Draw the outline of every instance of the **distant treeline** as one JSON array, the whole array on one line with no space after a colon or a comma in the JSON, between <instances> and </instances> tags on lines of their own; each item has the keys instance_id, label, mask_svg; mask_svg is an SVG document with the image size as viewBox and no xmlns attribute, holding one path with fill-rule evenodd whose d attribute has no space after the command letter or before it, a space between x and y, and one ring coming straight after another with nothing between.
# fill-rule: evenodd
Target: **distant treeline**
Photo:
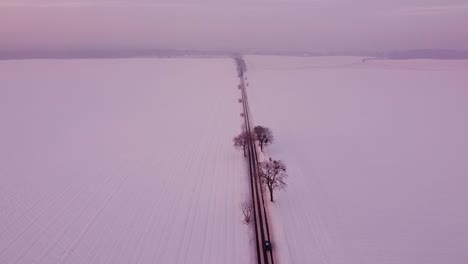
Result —
<instances>
[{"instance_id":1,"label":"distant treeline","mask_svg":"<svg viewBox=\"0 0 468 264\"><path fill-rule=\"evenodd\" d=\"M209 51L187 50L111 50L65 50L43 51L0 51L0 60L29 59L98 59L136 58L161 57L161 58L182 57L224 57L228 56L231 57L236 55L239 53L224 51Z\"/></svg>"},{"instance_id":2,"label":"distant treeline","mask_svg":"<svg viewBox=\"0 0 468 264\"><path fill-rule=\"evenodd\" d=\"M254 51L250 50L238 51L224 51L220 50L214 51L194 50L186 49L172 50L157 49L153 50L61 50L39 51L35 50L19 51L4 51L0 50L0 60L27 59L75 59L114 58L134 58L157 57L167 58L174 57L229 57L238 56L238 54L255 55L269 55L310 57L323 56L349 56L374 57L392 59L468 59L468 50L430 49L401 50L386 52L303 52L297 51L293 52L289 51Z\"/></svg>"},{"instance_id":3,"label":"distant treeline","mask_svg":"<svg viewBox=\"0 0 468 264\"><path fill-rule=\"evenodd\" d=\"M413 49L411 50L401 50L382 52L364 52L366 51L358 52L291 52L255 52L255 54L262 55L274 55L297 56L308 56L312 57L323 56L348 56L371 57L391 59L468 59L468 50L461 50L439 49Z\"/></svg>"},{"instance_id":4,"label":"distant treeline","mask_svg":"<svg viewBox=\"0 0 468 264\"><path fill-rule=\"evenodd\" d=\"M391 59L468 59L468 50L444 50L414 50L396 51L390 52L384 57Z\"/></svg>"}]
</instances>

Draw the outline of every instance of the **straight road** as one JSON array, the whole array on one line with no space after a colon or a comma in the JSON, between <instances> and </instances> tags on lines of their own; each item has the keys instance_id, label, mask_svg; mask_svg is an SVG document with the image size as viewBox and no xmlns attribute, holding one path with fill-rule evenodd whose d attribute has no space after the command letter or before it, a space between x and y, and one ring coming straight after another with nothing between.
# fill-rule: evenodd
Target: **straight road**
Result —
<instances>
[{"instance_id":1,"label":"straight road","mask_svg":"<svg viewBox=\"0 0 468 264\"><path fill-rule=\"evenodd\" d=\"M258 170L258 162L255 143L255 140L250 140L248 146L248 151L249 171L251 183L251 189L255 230L255 236L257 259L258 264L274 264L272 242L271 244L268 220L265 208L263 190ZM246 67L245 61L240 57L236 57L235 59L237 66L240 82L242 95L243 111L245 126L245 131L253 132L250 120L250 113L247 96L245 79Z\"/></svg>"}]
</instances>

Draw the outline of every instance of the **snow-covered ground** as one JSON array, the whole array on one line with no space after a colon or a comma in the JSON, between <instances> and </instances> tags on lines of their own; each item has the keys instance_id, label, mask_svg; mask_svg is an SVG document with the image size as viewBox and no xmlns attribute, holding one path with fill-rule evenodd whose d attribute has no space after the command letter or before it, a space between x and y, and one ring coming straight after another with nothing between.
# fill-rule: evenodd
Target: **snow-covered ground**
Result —
<instances>
[{"instance_id":1,"label":"snow-covered ground","mask_svg":"<svg viewBox=\"0 0 468 264\"><path fill-rule=\"evenodd\" d=\"M349 57L299 58L247 56L248 93L254 122L272 128L276 141L267 151L268 156L285 161L289 168L288 189L276 193L276 202L271 206L275 248L279 263L376 264L463 264L468 263L468 98L468 61L442 61L420 60L397 61L371 60L363 63L361 58Z\"/></svg>"},{"instance_id":2,"label":"snow-covered ground","mask_svg":"<svg viewBox=\"0 0 468 264\"><path fill-rule=\"evenodd\" d=\"M42 60L0 61L0 263L32 263L39 264L62 263L249 263L252 259L251 240L247 226L243 225L240 204L243 196L248 196L248 181L245 163L241 154L232 149L232 138L240 129L241 122L237 73L232 59L221 59L130 59L108 60Z\"/></svg>"}]
</instances>

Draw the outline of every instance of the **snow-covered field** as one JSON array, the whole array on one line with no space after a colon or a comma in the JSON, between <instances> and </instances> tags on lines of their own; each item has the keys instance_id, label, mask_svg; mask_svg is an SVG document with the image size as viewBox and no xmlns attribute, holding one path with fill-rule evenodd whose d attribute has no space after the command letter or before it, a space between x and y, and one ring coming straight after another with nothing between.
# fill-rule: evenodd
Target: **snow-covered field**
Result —
<instances>
[{"instance_id":1,"label":"snow-covered field","mask_svg":"<svg viewBox=\"0 0 468 264\"><path fill-rule=\"evenodd\" d=\"M241 154L232 149L232 138L241 128L238 80L232 59L120 59L115 60L42 60L0 61L0 263L252 263L254 253L251 234L241 221L240 202L249 196L246 166ZM468 212L465 208L468 198L468 62L419 60L397 61L369 60L363 63L362 58L350 57L297 58L289 57L247 56L248 93L254 122L272 128L277 142L267 149L268 156L285 160L289 170L288 189L275 194L276 203L270 205L274 247L279 263L378 264L463 264L468 263Z\"/></svg>"},{"instance_id":2,"label":"snow-covered field","mask_svg":"<svg viewBox=\"0 0 468 264\"><path fill-rule=\"evenodd\" d=\"M242 155L232 149L232 138L240 129L241 122L237 73L232 59L221 59L129 59L107 60L42 60L0 61L0 262L4 264L97 263L250 263L254 251L250 249L251 238L241 220L240 204L243 196L248 196L248 179Z\"/></svg>"},{"instance_id":3,"label":"snow-covered field","mask_svg":"<svg viewBox=\"0 0 468 264\"><path fill-rule=\"evenodd\" d=\"M267 151L268 156L285 161L289 168L288 189L276 193L276 201L271 207L276 253L280 263L375 264L466 264L468 260L468 61L441 61L421 60L395 61L371 60L363 63L360 58L348 57L295 58L247 56L250 107L255 123L272 128L276 141Z\"/></svg>"}]
</instances>

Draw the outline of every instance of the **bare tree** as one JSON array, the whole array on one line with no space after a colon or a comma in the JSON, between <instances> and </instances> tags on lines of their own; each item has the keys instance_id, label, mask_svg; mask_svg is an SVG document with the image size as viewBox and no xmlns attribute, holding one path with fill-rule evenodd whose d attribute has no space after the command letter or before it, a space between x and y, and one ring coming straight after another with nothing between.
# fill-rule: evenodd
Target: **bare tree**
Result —
<instances>
[{"instance_id":1,"label":"bare tree","mask_svg":"<svg viewBox=\"0 0 468 264\"><path fill-rule=\"evenodd\" d=\"M245 224L249 224L252 218L252 214L253 206L251 201L243 201L241 205L241 209L244 216L244 220L243 220Z\"/></svg>"},{"instance_id":2,"label":"bare tree","mask_svg":"<svg viewBox=\"0 0 468 264\"><path fill-rule=\"evenodd\" d=\"M233 57L235 61L237 66L238 76L241 78L243 78L244 74L247 70L247 67L245 62L243 58L240 55L236 55Z\"/></svg>"},{"instance_id":3,"label":"bare tree","mask_svg":"<svg viewBox=\"0 0 468 264\"><path fill-rule=\"evenodd\" d=\"M259 142L261 147L261 151L263 152L263 147L268 145L272 143L273 141L273 136L272 131L268 128L261 126L256 126L254 129L254 133L256 137Z\"/></svg>"},{"instance_id":4,"label":"bare tree","mask_svg":"<svg viewBox=\"0 0 468 264\"><path fill-rule=\"evenodd\" d=\"M282 160L273 160L270 158L269 160L260 164L260 168L259 172L263 183L268 187L270 194L270 201L274 203L273 195L273 191L277 189L284 189L287 185L283 180L288 176L286 172L286 167Z\"/></svg>"},{"instance_id":5,"label":"bare tree","mask_svg":"<svg viewBox=\"0 0 468 264\"><path fill-rule=\"evenodd\" d=\"M252 133L245 131L242 132L237 136L233 138L234 147L237 149L243 149L244 157L246 157L246 148L249 143L250 140L254 140L255 137L254 136Z\"/></svg>"}]
</instances>

